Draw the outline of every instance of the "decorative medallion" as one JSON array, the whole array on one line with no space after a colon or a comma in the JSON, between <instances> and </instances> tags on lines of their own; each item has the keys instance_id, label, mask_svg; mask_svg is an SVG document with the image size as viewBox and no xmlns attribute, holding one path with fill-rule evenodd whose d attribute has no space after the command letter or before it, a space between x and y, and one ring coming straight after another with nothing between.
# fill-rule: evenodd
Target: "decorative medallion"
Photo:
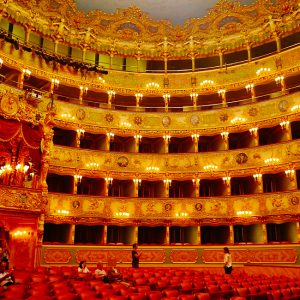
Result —
<instances>
[{"instance_id":1,"label":"decorative medallion","mask_svg":"<svg viewBox=\"0 0 300 300\"><path fill-rule=\"evenodd\" d=\"M76 115L76 116L79 121L83 121L81 120L85 119L86 115L85 111L83 109L79 108L78 110L77 108Z\"/></svg>"},{"instance_id":2,"label":"decorative medallion","mask_svg":"<svg viewBox=\"0 0 300 300\"><path fill-rule=\"evenodd\" d=\"M199 121L199 116L195 115L192 115L190 121L193 126L195 126L199 124L200 120Z\"/></svg>"},{"instance_id":3,"label":"decorative medallion","mask_svg":"<svg viewBox=\"0 0 300 300\"><path fill-rule=\"evenodd\" d=\"M278 208L282 206L283 202L282 203L282 199L273 199L272 204L272 205L274 208Z\"/></svg>"},{"instance_id":4,"label":"decorative medallion","mask_svg":"<svg viewBox=\"0 0 300 300\"><path fill-rule=\"evenodd\" d=\"M114 118L112 114L110 113L109 113L105 115L105 120L110 123L113 122Z\"/></svg>"},{"instance_id":5,"label":"decorative medallion","mask_svg":"<svg viewBox=\"0 0 300 300\"><path fill-rule=\"evenodd\" d=\"M80 202L76 200L75 202L74 200L72 205L74 209L78 209L80 206Z\"/></svg>"},{"instance_id":6,"label":"decorative medallion","mask_svg":"<svg viewBox=\"0 0 300 300\"><path fill-rule=\"evenodd\" d=\"M220 118L219 116L220 121L224 122L228 120L229 116L225 113L220 114Z\"/></svg>"},{"instance_id":7,"label":"decorative medallion","mask_svg":"<svg viewBox=\"0 0 300 300\"><path fill-rule=\"evenodd\" d=\"M171 120L169 116L164 116L162 119L162 123L164 127L169 127L170 123L171 125Z\"/></svg>"},{"instance_id":8,"label":"decorative medallion","mask_svg":"<svg viewBox=\"0 0 300 300\"><path fill-rule=\"evenodd\" d=\"M282 112L288 111L287 110L289 106L289 105L288 101L284 100L280 101L278 105L278 109Z\"/></svg>"},{"instance_id":9,"label":"decorative medallion","mask_svg":"<svg viewBox=\"0 0 300 300\"><path fill-rule=\"evenodd\" d=\"M253 117L257 115L258 111L257 108L253 107L249 109L248 114Z\"/></svg>"},{"instance_id":10,"label":"decorative medallion","mask_svg":"<svg viewBox=\"0 0 300 300\"><path fill-rule=\"evenodd\" d=\"M15 115L18 112L19 108L19 102L17 97L11 92L6 92L0 96L1 98L0 108L6 115L11 116Z\"/></svg>"},{"instance_id":11,"label":"decorative medallion","mask_svg":"<svg viewBox=\"0 0 300 300\"><path fill-rule=\"evenodd\" d=\"M247 162L248 160L248 156L244 153L239 153L236 157L236 162L239 164L243 164Z\"/></svg>"},{"instance_id":12,"label":"decorative medallion","mask_svg":"<svg viewBox=\"0 0 300 300\"><path fill-rule=\"evenodd\" d=\"M292 196L290 199L291 204L297 206L295 205L299 205L300 199L299 201L299 197L295 196Z\"/></svg>"},{"instance_id":13,"label":"decorative medallion","mask_svg":"<svg viewBox=\"0 0 300 300\"><path fill-rule=\"evenodd\" d=\"M166 204L165 205L165 211L171 211L172 209L172 205L168 203Z\"/></svg>"},{"instance_id":14,"label":"decorative medallion","mask_svg":"<svg viewBox=\"0 0 300 300\"><path fill-rule=\"evenodd\" d=\"M139 125L141 125L143 121L142 117L140 116L135 116L134 119L134 124Z\"/></svg>"},{"instance_id":15,"label":"decorative medallion","mask_svg":"<svg viewBox=\"0 0 300 300\"><path fill-rule=\"evenodd\" d=\"M195 209L198 211L202 211L203 206L202 205L201 203L196 203L195 205Z\"/></svg>"},{"instance_id":16,"label":"decorative medallion","mask_svg":"<svg viewBox=\"0 0 300 300\"><path fill-rule=\"evenodd\" d=\"M129 163L129 162L128 158L124 156L120 156L117 160L117 163L119 167L127 167Z\"/></svg>"}]
</instances>

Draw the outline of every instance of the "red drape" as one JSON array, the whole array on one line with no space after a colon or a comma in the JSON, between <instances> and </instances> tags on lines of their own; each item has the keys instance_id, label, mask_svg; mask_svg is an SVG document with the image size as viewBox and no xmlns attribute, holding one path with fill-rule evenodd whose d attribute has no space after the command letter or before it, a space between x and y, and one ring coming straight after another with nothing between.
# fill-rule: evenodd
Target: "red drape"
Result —
<instances>
[{"instance_id":1,"label":"red drape","mask_svg":"<svg viewBox=\"0 0 300 300\"><path fill-rule=\"evenodd\" d=\"M7 142L11 140L16 137L19 133L21 129L21 123L17 121L13 120L0 119L0 141Z\"/></svg>"}]
</instances>

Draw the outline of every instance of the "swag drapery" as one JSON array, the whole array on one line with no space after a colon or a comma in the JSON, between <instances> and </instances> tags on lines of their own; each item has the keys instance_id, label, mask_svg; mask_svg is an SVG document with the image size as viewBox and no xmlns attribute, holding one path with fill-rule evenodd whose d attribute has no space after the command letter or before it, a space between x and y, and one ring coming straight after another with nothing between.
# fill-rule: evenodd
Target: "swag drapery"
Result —
<instances>
[{"instance_id":1,"label":"swag drapery","mask_svg":"<svg viewBox=\"0 0 300 300\"><path fill-rule=\"evenodd\" d=\"M8 142L12 140L18 136L21 136L24 142L28 147L32 162L38 171L40 163L41 155L41 149L40 151L41 146L42 134L40 128L37 126L33 126L28 123L23 123L16 120L8 120L0 117L0 142Z\"/></svg>"}]
</instances>

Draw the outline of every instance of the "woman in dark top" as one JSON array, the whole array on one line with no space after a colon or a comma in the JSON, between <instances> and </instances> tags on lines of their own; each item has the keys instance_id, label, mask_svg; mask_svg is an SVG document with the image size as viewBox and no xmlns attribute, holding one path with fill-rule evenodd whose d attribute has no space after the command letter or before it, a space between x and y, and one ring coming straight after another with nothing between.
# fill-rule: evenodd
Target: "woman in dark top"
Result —
<instances>
[{"instance_id":1,"label":"woman in dark top","mask_svg":"<svg viewBox=\"0 0 300 300\"><path fill-rule=\"evenodd\" d=\"M138 246L136 242L134 245L133 243L132 258L132 267L135 268L139 268L139 258L141 255L142 254L137 252Z\"/></svg>"}]
</instances>

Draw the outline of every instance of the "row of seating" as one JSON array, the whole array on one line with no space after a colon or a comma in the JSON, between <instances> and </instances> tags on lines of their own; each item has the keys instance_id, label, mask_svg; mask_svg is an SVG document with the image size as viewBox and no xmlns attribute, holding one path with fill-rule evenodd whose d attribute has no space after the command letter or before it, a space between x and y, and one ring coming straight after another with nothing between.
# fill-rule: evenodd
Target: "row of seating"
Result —
<instances>
[{"instance_id":1,"label":"row of seating","mask_svg":"<svg viewBox=\"0 0 300 300\"><path fill-rule=\"evenodd\" d=\"M269 300L300 300L300 278L289 278L285 276L277 276L269 277L259 274L250 276L243 272L235 272L230 275L190 269L168 268L170 269L158 268L143 268L139 269L125 268L121 269L123 276L123 282L117 282L105 283L100 280L95 280L89 275L77 273L77 268L57 268L38 268L36 272L32 273L20 272L15 274L17 279L17 284L0 293L0 299L56 300L105 299L120 300L124 299L129 300L156 300L160 299L169 300L219 300L224 299Z\"/></svg>"}]
</instances>

